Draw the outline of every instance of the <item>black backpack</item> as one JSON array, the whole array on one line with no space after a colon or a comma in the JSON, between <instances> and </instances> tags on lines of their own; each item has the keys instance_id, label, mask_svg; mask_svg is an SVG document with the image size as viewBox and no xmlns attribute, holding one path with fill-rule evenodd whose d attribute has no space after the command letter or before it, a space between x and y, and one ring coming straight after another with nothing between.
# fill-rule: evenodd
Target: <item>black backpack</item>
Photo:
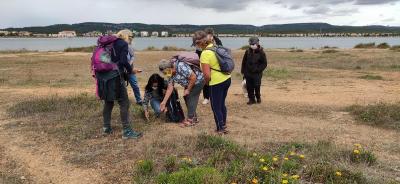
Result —
<instances>
[{"instance_id":1,"label":"black backpack","mask_svg":"<svg viewBox=\"0 0 400 184\"><path fill-rule=\"evenodd\" d=\"M178 91L175 88L167 102L166 107L167 105L167 112L166 114L168 121L177 123L182 122L185 118L184 113L182 109L182 107L180 103Z\"/></svg>"}]
</instances>

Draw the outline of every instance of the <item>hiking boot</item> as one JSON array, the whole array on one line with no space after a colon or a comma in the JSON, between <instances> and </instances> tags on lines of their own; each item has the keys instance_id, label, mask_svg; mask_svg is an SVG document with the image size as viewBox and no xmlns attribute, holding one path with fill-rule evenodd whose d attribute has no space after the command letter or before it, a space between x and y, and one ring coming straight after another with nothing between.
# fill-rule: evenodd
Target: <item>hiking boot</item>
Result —
<instances>
[{"instance_id":1,"label":"hiking boot","mask_svg":"<svg viewBox=\"0 0 400 184\"><path fill-rule=\"evenodd\" d=\"M113 133L113 131L111 127L103 127L103 135L109 135Z\"/></svg>"},{"instance_id":2,"label":"hiking boot","mask_svg":"<svg viewBox=\"0 0 400 184\"><path fill-rule=\"evenodd\" d=\"M129 128L130 129L124 129L123 132L122 139L137 139L141 137L142 137L143 134L139 132L137 132Z\"/></svg>"},{"instance_id":3,"label":"hiking boot","mask_svg":"<svg viewBox=\"0 0 400 184\"><path fill-rule=\"evenodd\" d=\"M247 102L247 105L252 105L256 103L254 100L249 100L251 101Z\"/></svg>"},{"instance_id":4,"label":"hiking boot","mask_svg":"<svg viewBox=\"0 0 400 184\"><path fill-rule=\"evenodd\" d=\"M261 99L262 98L257 98L257 104L260 104L262 102Z\"/></svg>"}]
</instances>

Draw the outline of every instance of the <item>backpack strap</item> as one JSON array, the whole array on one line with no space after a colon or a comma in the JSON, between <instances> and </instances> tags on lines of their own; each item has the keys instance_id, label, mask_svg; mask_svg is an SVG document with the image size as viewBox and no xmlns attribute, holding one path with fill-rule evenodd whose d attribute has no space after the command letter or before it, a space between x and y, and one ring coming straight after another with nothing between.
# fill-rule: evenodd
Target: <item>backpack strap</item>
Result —
<instances>
[{"instance_id":1,"label":"backpack strap","mask_svg":"<svg viewBox=\"0 0 400 184\"><path fill-rule=\"evenodd\" d=\"M204 50L209 50L215 52L213 53L217 54L216 51L217 46L212 46L214 47L207 48ZM215 69L210 66L210 69L221 73L225 73L220 70ZM218 56L217 59L218 61Z\"/></svg>"}]
</instances>

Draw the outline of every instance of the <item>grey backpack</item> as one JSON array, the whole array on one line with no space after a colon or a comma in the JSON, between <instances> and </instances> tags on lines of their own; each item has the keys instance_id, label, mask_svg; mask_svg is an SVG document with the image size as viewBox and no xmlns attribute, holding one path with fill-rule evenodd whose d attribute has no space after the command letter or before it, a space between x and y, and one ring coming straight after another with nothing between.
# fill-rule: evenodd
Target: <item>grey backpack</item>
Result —
<instances>
[{"instance_id":1,"label":"grey backpack","mask_svg":"<svg viewBox=\"0 0 400 184\"><path fill-rule=\"evenodd\" d=\"M234 69L235 65L230 49L222 46L213 46L215 47L207 48L204 50L209 50L214 52L216 55L220 66L220 70L219 70L212 68L211 69L215 71L221 72L228 75L231 74Z\"/></svg>"}]
</instances>

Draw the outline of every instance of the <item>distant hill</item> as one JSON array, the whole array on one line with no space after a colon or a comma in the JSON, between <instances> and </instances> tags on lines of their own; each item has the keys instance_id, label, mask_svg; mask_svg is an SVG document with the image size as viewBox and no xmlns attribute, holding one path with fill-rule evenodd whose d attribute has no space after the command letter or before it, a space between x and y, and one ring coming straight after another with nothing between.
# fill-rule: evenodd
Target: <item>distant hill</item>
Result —
<instances>
[{"instance_id":1,"label":"distant hill","mask_svg":"<svg viewBox=\"0 0 400 184\"><path fill-rule=\"evenodd\" d=\"M378 26L337 26L324 23L307 23L285 24L267 25L261 26L228 24L212 25L166 25L152 24L130 23L123 23L119 24L95 22L84 22L86 23L72 24L61 24L39 27L10 28L4 29L7 31L28 31L34 33L47 33L45 34L57 33L64 30L73 30L80 34L93 31L105 32L110 30L115 31L123 29L133 29L137 31L167 31L172 34L177 33L191 33L195 31L209 27L214 28L217 33L226 34L251 34L256 33L260 34L277 33L317 33L321 32L326 33L370 33L400 33L400 27Z\"/></svg>"}]
</instances>

